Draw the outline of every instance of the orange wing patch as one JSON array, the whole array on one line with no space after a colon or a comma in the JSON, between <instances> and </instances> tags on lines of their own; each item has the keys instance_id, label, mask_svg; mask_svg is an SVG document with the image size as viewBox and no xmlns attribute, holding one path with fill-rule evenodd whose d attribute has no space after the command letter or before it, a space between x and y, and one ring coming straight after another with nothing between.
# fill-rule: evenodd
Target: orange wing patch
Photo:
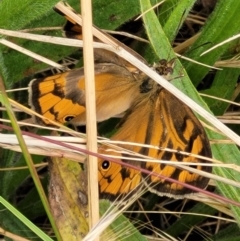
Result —
<instances>
[{"instance_id":1,"label":"orange wing patch","mask_svg":"<svg viewBox=\"0 0 240 241\"><path fill-rule=\"evenodd\" d=\"M119 196L123 197L124 196L131 192L133 193L137 191L139 187L139 185L141 181L141 172L139 171L127 168L119 164L107 161L108 160L99 159L98 166L99 175L98 173L99 189L101 197L101 198L114 199ZM116 155L116 153L106 152L105 154L111 155ZM104 153L104 149L99 148L100 153ZM119 157L121 158L120 154Z\"/></svg>"},{"instance_id":2,"label":"orange wing patch","mask_svg":"<svg viewBox=\"0 0 240 241\"><path fill-rule=\"evenodd\" d=\"M66 72L42 79L37 79L30 82L29 89L30 87L29 103L34 110L38 113L51 120L61 123L65 123L69 119L73 118L77 115L79 115L85 112L85 108L84 103L85 102L84 95L84 90L78 89L76 87L78 97L74 99L70 92L66 87L66 83L73 72ZM48 125L51 123L46 119L41 120L44 124ZM78 73L81 81L81 76L78 70L73 71ZM36 121L39 121L38 117ZM73 89L75 87L72 85Z\"/></svg>"},{"instance_id":3,"label":"orange wing patch","mask_svg":"<svg viewBox=\"0 0 240 241\"><path fill-rule=\"evenodd\" d=\"M160 148L153 148L124 145L120 146L124 148L159 160L169 161L169 165L150 161L140 163L141 167L157 174L167 177L201 188L205 188L209 179L183 169L180 169L173 165L171 165L171 161L200 163L206 162L200 159L187 155L181 154L180 151L187 152L204 156L211 156L211 149L207 137L203 128L199 121L190 109L174 96L159 86L148 93L139 98L126 115L123 120L118 131L111 139L152 145ZM192 193L191 189L186 188L179 184L172 183L162 178L152 175L141 174L134 183L134 188L143 181L151 191L158 194L178 198L182 198ZM201 171L211 172L211 167L197 165L191 166ZM119 170L125 168L128 173L135 173L136 171L132 169L124 167L118 164L113 164L118 166ZM174 153L161 150L161 148L170 148L179 151ZM102 196L105 197L105 189L101 189L101 183L99 183ZM111 170L111 164L107 173L114 173L114 170ZM124 161L123 156L119 153L119 160ZM101 153L108 154L101 146ZM118 179L118 182L124 183L123 179ZM109 183L110 187L113 188L112 183ZM139 165L138 161L133 163Z\"/></svg>"},{"instance_id":4,"label":"orange wing patch","mask_svg":"<svg viewBox=\"0 0 240 241\"><path fill-rule=\"evenodd\" d=\"M29 89L29 104L36 112L52 120L62 123L70 121L74 125L86 125L85 106L85 88L83 67L43 79L37 79L30 82ZM102 121L118 115L125 112L131 105L135 99L139 94L139 87L142 82L141 78L136 79L134 74L123 67L112 64L104 63L95 65L95 79L96 95L97 121ZM49 125L48 121L44 119L42 122L47 125Z\"/></svg>"}]
</instances>

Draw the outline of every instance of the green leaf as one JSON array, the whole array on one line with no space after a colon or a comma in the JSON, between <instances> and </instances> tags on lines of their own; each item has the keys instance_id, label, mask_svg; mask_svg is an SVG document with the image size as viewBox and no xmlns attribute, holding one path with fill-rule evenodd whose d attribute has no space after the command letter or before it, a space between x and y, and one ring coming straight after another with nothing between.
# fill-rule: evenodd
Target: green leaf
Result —
<instances>
[{"instance_id":1,"label":"green leaf","mask_svg":"<svg viewBox=\"0 0 240 241\"><path fill-rule=\"evenodd\" d=\"M177 237L183 233L188 231L189 229L195 225L197 226L199 224L208 218L209 217L203 216L201 216L201 214L210 215L212 215L216 213L218 211L204 204L200 203L199 203L189 210L188 209L188 213L193 213L193 216L189 214L183 215L165 231L174 237ZM196 215L194 215L194 214L198 214ZM190 224L191 226L191 227L189 226Z\"/></svg>"},{"instance_id":2,"label":"green leaf","mask_svg":"<svg viewBox=\"0 0 240 241\"><path fill-rule=\"evenodd\" d=\"M205 55L200 57L201 53L211 47L231 37L236 34L240 32L240 19L237 17L239 13L240 9L240 1L231 0L227 1L223 0L219 0L215 9L208 21L204 26L201 31L200 37L197 40L191 47L192 51L186 56L200 62L207 64L212 65L222 56L233 43L226 44ZM185 65L187 71L194 85L197 86L208 72L209 70L207 67L199 66L193 63L187 62ZM205 45L209 42L210 44Z\"/></svg>"},{"instance_id":3,"label":"green leaf","mask_svg":"<svg viewBox=\"0 0 240 241\"><path fill-rule=\"evenodd\" d=\"M219 231L219 232L211 237L211 240L214 241L238 241L240 236L240 231L239 226L236 225L236 224L232 224L230 225L224 229Z\"/></svg>"},{"instance_id":4,"label":"green leaf","mask_svg":"<svg viewBox=\"0 0 240 241\"><path fill-rule=\"evenodd\" d=\"M171 43L174 39L175 39L176 35L181 27L181 25L184 21L192 8L193 4L194 6L195 1L191 0L183 0L181 1L172 1L172 4L174 4L174 8L172 9L171 13L168 17L166 22L164 23L163 27L165 34L168 38ZM165 9L161 10L164 11L164 10ZM166 4L167 5L170 3Z\"/></svg>"},{"instance_id":5,"label":"green leaf","mask_svg":"<svg viewBox=\"0 0 240 241\"><path fill-rule=\"evenodd\" d=\"M121 1L120 5L118 0L97 0L93 1L93 12L94 24L101 28L111 30L115 29L127 21L140 13L140 11L139 2L135 0L121 0Z\"/></svg>"},{"instance_id":6,"label":"green leaf","mask_svg":"<svg viewBox=\"0 0 240 241\"><path fill-rule=\"evenodd\" d=\"M240 72L240 70L238 69L229 68L225 68L222 70L217 72L214 78L213 83L210 88L200 92L211 96L216 97L222 98L227 100L231 100L232 97L237 83ZM212 99L207 97L203 97L203 98L208 105L211 110L215 115L219 116L224 114L229 105L229 104L220 100Z\"/></svg>"},{"instance_id":7,"label":"green leaf","mask_svg":"<svg viewBox=\"0 0 240 241\"><path fill-rule=\"evenodd\" d=\"M21 5L18 0L12 0L10 1L1 1L0 5L1 19L0 28L11 29L15 30L23 28L34 20L43 18L43 16L47 17L47 14L58 1L59 0L21 0Z\"/></svg>"}]
</instances>

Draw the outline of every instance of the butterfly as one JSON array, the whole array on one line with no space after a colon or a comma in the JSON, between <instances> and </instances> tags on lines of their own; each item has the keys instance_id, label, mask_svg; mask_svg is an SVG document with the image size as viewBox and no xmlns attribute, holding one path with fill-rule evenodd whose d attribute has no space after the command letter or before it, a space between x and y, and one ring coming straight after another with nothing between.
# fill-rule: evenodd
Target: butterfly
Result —
<instances>
[{"instance_id":1,"label":"butterfly","mask_svg":"<svg viewBox=\"0 0 240 241\"><path fill-rule=\"evenodd\" d=\"M118 130L110 139L115 140L155 146L159 148L121 144L120 147L149 157L149 161L138 162L131 159L132 155L122 152L109 151L106 146L99 146L99 154L114 154L120 161L131 164L163 176L172 178L203 189L207 186L209 179L193 172L171 165L172 161L183 163L196 163L192 165L195 169L211 173L211 167L197 164L207 162L191 155L181 154L184 152L211 157L211 150L208 138L202 125L189 107L136 68L110 51L96 49L95 54L95 74L97 121L101 122L115 116L124 115L118 126ZM31 108L42 115L47 119L37 119L46 125L50 124L48 119L53 120L62 123L70 122L74 125L84 125L86 121L84 73L83 67L40 79L34 79L29 86L29 101ZM118 163L113 162L101 157L98 161L98 176L100 197L113 199L120 195L124 196L131 192L137 191L140 183L144 182L149 190L158 194L176 198L182 198L194 192L180 184L168 182L166 179L151 175L144 174L139 171ZM68 21L64 28L66 36L81 39L82 37L81 27L71 19L67 18ZM161 62L154 67L159 74L168 75L172 70L173 62L166 63ZM120 45L138 57L142 62L147 63L144 59L126 46L114 39ZM166 160L170 164L163 164L150 159ZM163 148L171 148L176 152L168 152ZM127 156L130 160L124 160Z\"/></svg>"}]
</instances>

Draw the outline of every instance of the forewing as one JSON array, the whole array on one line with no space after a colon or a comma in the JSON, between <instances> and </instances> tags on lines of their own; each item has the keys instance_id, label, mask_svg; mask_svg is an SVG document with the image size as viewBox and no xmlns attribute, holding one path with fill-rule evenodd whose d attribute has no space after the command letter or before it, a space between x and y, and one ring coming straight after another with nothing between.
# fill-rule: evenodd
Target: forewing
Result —
<instances>
[{"instance_id":1,"label":"forewing","mask_svg":"<svg viewBox=\"0 0 240 241\"><path fill-rule=\"evenodd\" d=\"M85 108L85 88L83 68L79 68L63 73L51 76L44 79L36 79L32 81L29 86L29 105L38 113L49 119L62 123L69 121L75 125L83 125L86 123ZM125 68L112 64L99 64L95 66L96 105L97 111L97 121L102 121L120 114L128 109L134 99L139 93L139 89L140 81L136 80L132 73ZM44 118L43 123L47 125L51 123Z\"/></svg>"}]
</instances>

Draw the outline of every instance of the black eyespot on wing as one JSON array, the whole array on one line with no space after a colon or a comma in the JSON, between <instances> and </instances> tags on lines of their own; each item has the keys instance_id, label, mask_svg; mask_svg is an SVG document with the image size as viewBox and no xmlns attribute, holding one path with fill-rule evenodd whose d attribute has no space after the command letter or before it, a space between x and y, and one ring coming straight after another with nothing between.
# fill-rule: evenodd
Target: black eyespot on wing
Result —
<instances>
[{"instance_id":1,"label":"black eyespot on wing","mask_svg":"<svg viewBox=\"0 0 240 241\"><path fill-rule=\"evenodd\" d=\"M64 117L64 121L67 122L68 122L75 118L76 117L71 115L69 116Z\"/></svg>"},{"instance_id":2,"label":"black eyespot on wing","mask_svg":"<svg viewBox=\"0 0 240 241\"><path fill-rule=\"evenodd\" d=\"M105 169L105 171L109 169L110 165L110 162L106 160L103 161L101 166L104 171Z\"/></svg>"}]
</instances>

